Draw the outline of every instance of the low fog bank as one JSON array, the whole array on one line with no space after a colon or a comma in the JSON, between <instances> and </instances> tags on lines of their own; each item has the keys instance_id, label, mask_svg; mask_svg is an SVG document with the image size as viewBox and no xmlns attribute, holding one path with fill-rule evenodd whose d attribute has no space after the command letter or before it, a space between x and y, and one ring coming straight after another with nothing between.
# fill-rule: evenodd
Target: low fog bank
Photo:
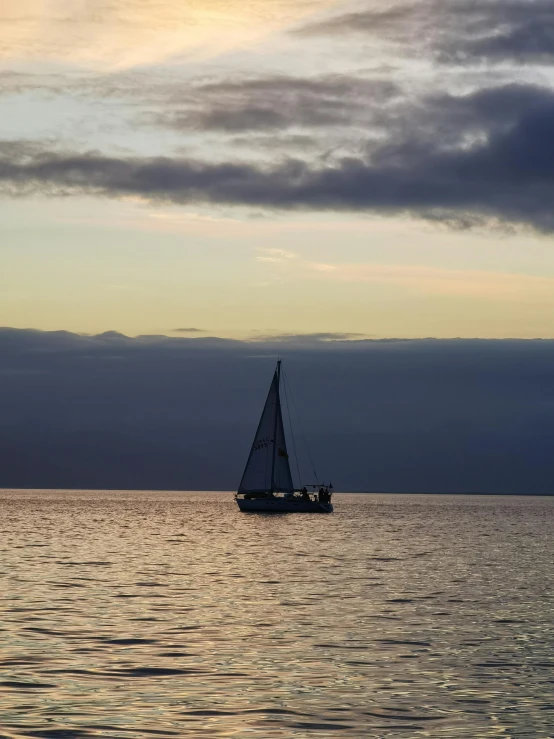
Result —
<instances>
[{"instance_id":1,"label":"low fog bank","mask_svg":"<svg viewBox=\"0 0 554 739\"><path fill-rule=\"evenodd\" d=\"M553 494L554 490L554 340L414 340L362 341L334 340L333 335L291 336L253 342L195 338L142 337L130 338L112 332L92 337L68 333L0 329L0 487L233 490L238 484L277 357L281 356L302 426L292 413L303 483L313 479L300 427L308 438L317 473L343 491Z\"/></svg>"}]
</instances>

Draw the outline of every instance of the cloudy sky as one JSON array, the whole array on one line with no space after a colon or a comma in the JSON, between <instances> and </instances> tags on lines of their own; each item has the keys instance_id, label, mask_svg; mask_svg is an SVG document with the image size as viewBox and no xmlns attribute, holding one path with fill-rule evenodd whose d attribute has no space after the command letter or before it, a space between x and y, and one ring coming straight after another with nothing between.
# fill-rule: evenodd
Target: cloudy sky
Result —
<instances>
[{"instance_id":1,"label":"cloudy sky","mask_svg":"<svg viewBox=\"0 0 554 739\"><path fill-rule=\"evenodd\" d=\"M554 136L554 7L547 0L420 0L401 2L378 0L96 0L0 0L0 198L2 238L0 244L0 325L90 333L115 330L128 334L205 335L240 338L299 333L358 334L369 337L554 337Z\"/></svg>"}]
</instances>

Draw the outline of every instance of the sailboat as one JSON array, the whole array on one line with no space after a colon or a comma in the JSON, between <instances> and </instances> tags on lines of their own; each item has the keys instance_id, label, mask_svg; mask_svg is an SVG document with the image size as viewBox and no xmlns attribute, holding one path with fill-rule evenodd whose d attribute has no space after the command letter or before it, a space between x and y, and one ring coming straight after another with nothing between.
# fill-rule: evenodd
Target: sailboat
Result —
<instances>
[{"instance_id":1,"label":"sailboat","mask_svg":"<svg viewBox=\"0 0 554 739\"><path fill-rule=\"evenodd\" d=\"M295 488L293 483L284 429L280 395L281 373L281 361L279 360L276 368L239 487L235 499L241 511L248 512L283 513L330 513L334 510L331 501L331 486L318 483L299 488ZM314 489L311 495L308 491L307 487Z\"/></svg>"}]
</instances>

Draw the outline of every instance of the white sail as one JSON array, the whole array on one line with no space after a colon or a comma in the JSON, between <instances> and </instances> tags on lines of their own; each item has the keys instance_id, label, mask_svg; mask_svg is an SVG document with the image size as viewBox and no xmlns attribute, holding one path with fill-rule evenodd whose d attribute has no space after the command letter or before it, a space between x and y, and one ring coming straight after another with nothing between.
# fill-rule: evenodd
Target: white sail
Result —
<instances>
[{"instance_id":1,"label":"white sail","mask_svg":"<svg viewBox=\"0 0 554 739\"><path fill-rule=\"evenodd\" d=\"M285 437L280 403L279 382L279 365L272 380L267 398L255 436L247 463L239 488L239 493L282 492L293 492L294 488L291 473Z\"/></svg>"},{"instance_id":2,"label":"white sail","mask_svg":"<svg viewBox=\"0 0 554 739\"><path fill-rule=\"evenodd\" d=\"M289 459L286 443L283 421L280 402L278 402L277 414L278 412L275 438L276 442L273 490L275 491L288 493L294 491Z\"/></svg>"}]
</instances>

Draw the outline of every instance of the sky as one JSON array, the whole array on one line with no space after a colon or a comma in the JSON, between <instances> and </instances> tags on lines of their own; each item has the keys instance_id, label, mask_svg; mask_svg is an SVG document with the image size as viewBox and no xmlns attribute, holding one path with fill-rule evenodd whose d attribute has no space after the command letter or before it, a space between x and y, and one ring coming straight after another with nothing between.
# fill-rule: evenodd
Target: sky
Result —
<instances>
[{"instance_id":1,"label":"sky","mask_svg":"<svg viewBox=\"0 0 554 739\"><path fill-rule=\"evenodd\" d=\"M357 335L368 338L554 338L554 252L552 248L554 177L554 8L545 0L420 0L403 2L328 0L102 0L0 0L0 326L93 335L112 330L128 335L209 336L246 340L289 334Z\"/></svg>"}]
</instances>

